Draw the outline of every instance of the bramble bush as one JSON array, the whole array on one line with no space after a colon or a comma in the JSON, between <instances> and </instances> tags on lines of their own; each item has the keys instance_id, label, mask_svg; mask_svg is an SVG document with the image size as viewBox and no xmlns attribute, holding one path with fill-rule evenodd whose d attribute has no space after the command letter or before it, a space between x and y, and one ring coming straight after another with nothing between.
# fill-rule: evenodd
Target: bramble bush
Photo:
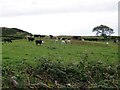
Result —
<instances>
[{"instance_id":1,"label":"bramble bush","mask_svg":"<svg viewBox=\"0 0 120 90\"><path fill-rule=\"evenodd\" d=\"M52 88L61 88L65 87L78 88L119 88L120 84L120 64L116 65L108 65L99 61L93 62L89 62L87 53L83 56L83 60L82 60L77 63L69 63L65 64L59 61L55 61L51 60L48 58L43 58L43 57L38 60L38 63L36 67L31 66L27 63L23 62L21 62L21 66L19 66L19 71L16 71L13 66L3 66L2 74L3 76L3 88L6 87L10 87L10 84L8 83L9 79L9 77L14 75L15 76L17 77L17 80L19 84L19 87L25 87L28 85L37 83L41 82ZM57 85L56 83L57 81Z\"/></svg>"}]
</instances>

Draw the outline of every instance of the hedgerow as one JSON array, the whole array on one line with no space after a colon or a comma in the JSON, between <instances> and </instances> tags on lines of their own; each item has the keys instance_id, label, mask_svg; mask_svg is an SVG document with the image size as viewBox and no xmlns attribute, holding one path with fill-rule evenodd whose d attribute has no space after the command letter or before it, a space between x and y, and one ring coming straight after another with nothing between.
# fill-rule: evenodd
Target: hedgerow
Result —
<instances>
[{"instance_id":1,"label":"hedgerow","mask_svg":"<svg viewBox=\"0 0 120 90\"><path fill-rule=\"evenodd\" d=\"M13 66L7 65L9 66L3 66L2 74L3 76L3 88L11 88L10 79L11 76L15 76L16 78L16 80L19 84L18 88L24 88L22 87L29 88L43 88L40 86L45 85L47 85L44 87L49 88L71 88L116 88L116 89L120 88L120 64L114 65L115 64L108 65L98 60L99 61L93 62L89 62L87 54L83 57L83 60L81 60L77 63L68 63L66 64L59 61L54 61L48 58L43 58L38 59L38 63L36 67L34 67L25 62L20 62L21 66ZM16 67L19 67L19 69L20 70L16 71L18 69L12 69Z\"/></svg>"}]
</instances>

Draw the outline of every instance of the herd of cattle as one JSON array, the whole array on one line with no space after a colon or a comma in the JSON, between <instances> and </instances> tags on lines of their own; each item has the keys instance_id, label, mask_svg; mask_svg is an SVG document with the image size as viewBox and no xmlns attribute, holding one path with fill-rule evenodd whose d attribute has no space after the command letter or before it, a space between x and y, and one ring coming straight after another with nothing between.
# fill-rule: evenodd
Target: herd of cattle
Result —
<instances>
[{"instance_id":1,"label":"herd of cattle","mask_svg":"<svg viewBox=\"0 0 120 90\"><path fill-rule=\"evenodd\" d=\"M34 41L35 40L35 41L36 45L40 45L45 43L45 41L41 40L46 36L44 35L40 35L42 36L36 35L32 36L34 37L30 36L27 36L28 41L31 42L29 41ZM61 41L61 44L66 44L71 43L71 38L66 38L60 37L62 38L55 36L49 35L50 40L51 39L54 39L56 44L58 41ZM36 40L34 39L36 38L39 38L39 40Z\"/></svg>"},{"instance_id":2,"label":"herd of cattle","mask_svg":"<svg viewBox=\"0 0 120 90\"><path fill-rule=\"evenodd\" d=\"M50 35L49 36L50 39L54 39L56 44L58 41L62 43L60 44L67 44L71 43L71 40L79 40L83 41L88 39L86 39L85 39L80 36L66 37L61 37ZM36 46L37 45L40 45L46 42L43 40L46 36L47 35L34 35L32 36L26 36L26 37L29 42L34 41L35 41ZM8 38L4 38L3 41L4 43L9 42L7 43L12 43L12 39ZM94 38L95 39L91 38L93 39L89 38L88 38L89 41L94 40L94 41L98 41L98 39ZM115 43L118 42L118 39L114 39L113 43L114 41ZM37 37L37 41L36 39ZM39 40L38 41L38 39L39 39Z\"/></svg>"},{"instance_id":3,"label":"herd of cattle","mask_svg":"<svg viewBox=\"0 0 120 90\"><path fill-rule=\"evenodd\" d=\"M32 41L35 41L35 43L36 45L41 45L41 44L44 44L46 42L44 41L45 39L44 38L47 37L45 35L34 35L34 36L26 36L28 42L32 42ZM65 38L65 37L61 37L61 38L60 37L54 36L53 35L49 35L49 37L50 39L54 39L55 43L57 43L59 41L61 42L61 44L68 44L68 43L71 43L71 38ZM3 43L7 43L8 42L8 43L12 43L12 39L11 38L5 38L2 40L3 41ZM43 40L44 39L44 40Z\"/></svg>"}]
</instances>

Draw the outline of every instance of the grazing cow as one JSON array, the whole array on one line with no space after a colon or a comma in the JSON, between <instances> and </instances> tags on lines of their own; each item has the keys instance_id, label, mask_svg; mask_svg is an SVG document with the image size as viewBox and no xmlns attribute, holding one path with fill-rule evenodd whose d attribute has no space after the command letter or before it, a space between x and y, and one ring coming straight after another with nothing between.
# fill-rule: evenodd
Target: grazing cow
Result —
<instances>
[{"instance_id":1,"label":"grazing cow","mask_svg":"<svg viewBox=\"0 0 120 90\"><path fill-rule=\"evenodd\" d=\"M61 38L60 37L56 37L56 39L61 40Z\"/></svg>"},{"instance_id":2,"label":"grazing cow","mask_svg":"<svg viewBox=\"0 0 120 90\"><path fill-rule=\"evenodd\" d=\"M54 36L53 35L49 35L50 39L53 39Z\"/></svg>"},{"instance_id":3,"label":"grazing cow","mask_svg":"<svg viewBox=\"0 0 120 90\"><path fill-rule=\"evenodd\" d=\"M118 38L114 39L114 43L118 43L118 39L116 39Z\"/></svg>"},{"instance_id":4,"label":"grazing cow","mask_svg":"<svg viewBox=\"0 0 120 90\"><path fill-rule=\"evenodd\" d=\"M28 41L34 41L34 38L32 37L28 37Z\"/></svg>"},{"instance_id":5,"label":"grazing cow","mask_svg":"<svg viewBox=\"0 0 120 90\"><path fill-rule=\"evenodd\" d=\"M71 41L72 40L69 39L65 40L66 44L71 43Z\"/></svg>"},{"instance_id":6,"label":"grazing cow","mask_svg":"<svg viewBox=\"0 0 120 90\"><path fill-rule=\"evenodd\" d=\"M66 40L68 38L62 37L61 36L60 40Z\"/></svg>"},{"instance_id":7,"label":"grazing cow","mask_svg":"<svg viewBox=\"0 0 120 90\"><path fill-rule=\"evenodd\" d=\"M37 38L41 36L36 34L33 36Z\"/></svg>"},{"instance_id":8,"label":"grazing cow","mask_svg":"<svg viewBox=\"0 0 120 90\"><path fill-rule=\"evenodd\" d=\"M55 37L55 43L57 43L60 39L57 37Z\"/></svg>"},{"instance_id":9,"label":"grazing cow","mask_svg":"<svg viewBox=\"0 0 120 90\"><path fill-rule=\"evenodd\" d=\"M66 43L64 39L63 41L62 39L61 44L65 44Z\"/></svg>"},{"instance_id":10,"label":"grazing cow","mask_svg":"<svg viewBox=\"0 0 120 90\"><path fill-rule=\"evenodd\" d=\"M42 40L36 40L36 45L40 45L44 43L46 43Z\"/></svg>"},{"instance_id":11,"label":"grazing cow","mask_svg":"<svg viewBox=\"0 0 120 90\"><path fill-rule=\"evenodd\" d=\"M82 37L82 41L86 41L83 39Z\"/></svg>"},{"instance_id":12,"label":"grazing cow","mask_svg":"<svg viewBox=\"0 0 120 90\"><path fill-rule=\"evenodd\" d=\"M106 42L107 46L109 43L110 42Z\"/></svg>"},{"instance_id":13,"label":"grazing cow","mask_svg":"<svg viewBox=\"0 0 120 90\"><path fill-rule=\"evenodd\" d=\"M82 37L80 36L73 36L72 38L75 40L81 40Z\"/></svg>"},{"instance_id":14,"label":"grazing cow","mask_svg":"<svg viewBox=\"0 0 120 90\"><path fill-rule=\"evenodd\" d=\"M39 35L35 34L34 37L39 38L37 37L44 38L45 36L46 35L41 35L37 34Z\"/></svg>"},{"instance_id":15,"label":"grazing cow","mask_svg":"<svg viewBox=\"0 0 120 90\"><path fill-rule=\"evenodd\" d=\"M46 36L44 35L40 35L40 38L44 38Z\"/></svg>"},{"instance_id":16,"label":"grazing cow","mask_svg":"<svg viewBox=\"0 0 120 90\"><path fill-rule=\"evenodd\" d=\"M58 39L55 39L55 43L59 42L58 41Z\"/></svg>"},{"instance_id":17,"label":"grazing cow","mask_svg":"<svg viewBox=\"0 0 120 90\"><path fill-rule=\"evenodd\" d=\"M7 42L13 43L11 42L13 41L9 38L8 38L4 39L5 44Z\"/></svg>"}]
</instances>

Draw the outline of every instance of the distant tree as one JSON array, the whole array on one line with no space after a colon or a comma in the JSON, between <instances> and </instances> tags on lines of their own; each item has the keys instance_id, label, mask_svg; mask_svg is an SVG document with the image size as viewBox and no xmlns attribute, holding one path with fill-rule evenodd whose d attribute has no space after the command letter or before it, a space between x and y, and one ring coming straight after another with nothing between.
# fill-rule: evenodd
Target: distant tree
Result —
<instances>
[{"instance_id":1,"label":"distant tree","mask_svg":"<svg viewBox=\"0 0 120 90\"><path fill-rule=\"evenodd\" d=\"M99 25L101 26L94 27L92 31L92 32L96 32L97 37L98 36L102 36L105 37L109 36L115 32L112 31L114 30L109 27L104 25Z\"/></svg>"}]
</instances>

